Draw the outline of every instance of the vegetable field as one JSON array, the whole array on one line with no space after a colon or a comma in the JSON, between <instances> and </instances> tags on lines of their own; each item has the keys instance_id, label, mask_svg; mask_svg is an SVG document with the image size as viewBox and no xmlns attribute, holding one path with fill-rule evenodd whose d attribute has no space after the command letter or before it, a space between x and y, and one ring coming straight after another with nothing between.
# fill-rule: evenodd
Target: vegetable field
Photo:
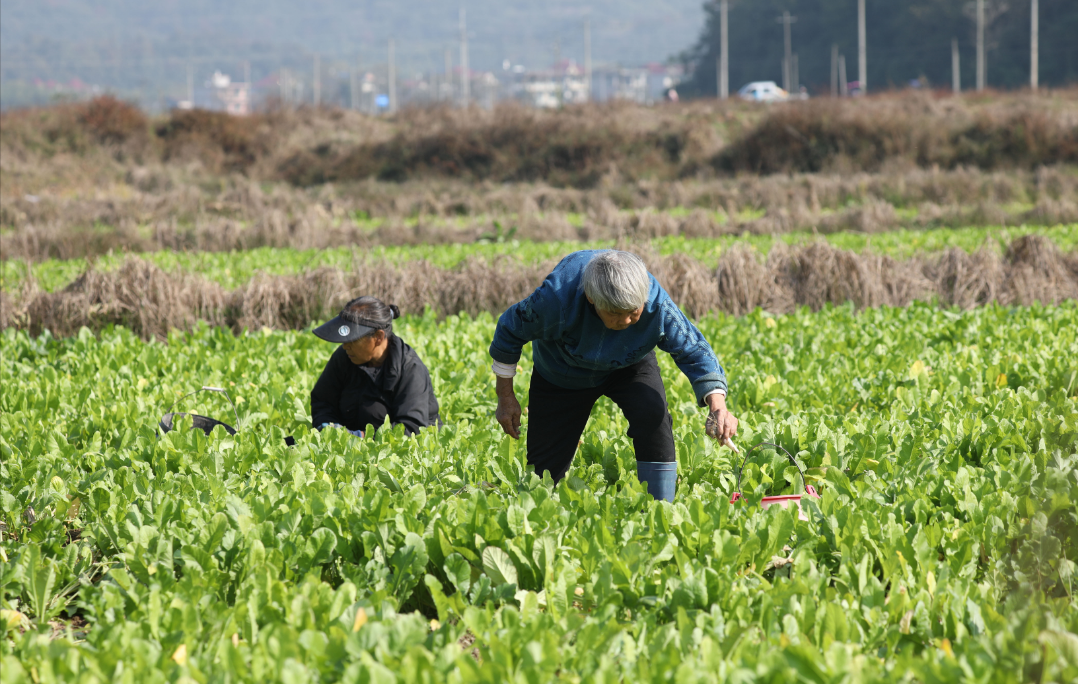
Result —
<instances>
[{"instance_id":1,"label":"vegetable field","mask_svg":"<svg viewBox=\"0 0 1078 684\"><path fill-rule=\"evenodd\" d=\"M625 421L609 400L597 404L569 476L555 487L526 468L523 445L504 436L492 417L495 401L486 350L495 324L492 316L406 317L395 328L430 367L446 426L411 439L389 427L362 441L343 431L311 431L308 393L333 347L304 332L267 330L239 335L206 327L146 343L122 327L60 339L7 329L0 332L0 483L3 682L771 682L1075 682L1078 669L1078 309L1072 301L1057 307L987 307L960 313L925 304L856 312L849 306L783 315L711 316L698 322L727 369L742 448L767 439L793 452L823 498L805 502L803 512L757 506L762 495L800 491L798 470L774 457L749 463L741 486L746 499L734 505L736 455L702 436L704 416L685 377L660 353L677 442L680 481L674 504L652 501L638 481ZM204 384L225 387L237 403L239 433L155 432L156 421L178 397ZM232 422L229 404L203 392L184 407ZM527 348L516 388L525 397L531 364Z\"/></svg>"}]
</instances>

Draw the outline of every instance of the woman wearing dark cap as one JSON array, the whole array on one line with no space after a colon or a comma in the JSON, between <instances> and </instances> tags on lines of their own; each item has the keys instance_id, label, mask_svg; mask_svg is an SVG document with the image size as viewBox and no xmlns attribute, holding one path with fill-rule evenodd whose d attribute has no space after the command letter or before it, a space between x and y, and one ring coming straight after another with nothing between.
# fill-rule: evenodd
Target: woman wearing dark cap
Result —
<instances>
[{"instance_id":1,"label":"woman wearing dark cap","mask_svg":"<svg viewBox=\"0 0 1078 684\"><path fill-rule=\"evenodd\" d=\"M375 297L363 296L349 302L338 316L315 329L314 334L324 340L341 344L331 357L311 393L312 422L315 428L343 427L360 437L369 424L377 430L388 416L392 425L402 424L408 434L415 434L423 427L440 424L438 403L434 395L429 372L414 350L392 332L392 321L401 314L397 306L385 304Z\"/></svg>"}]
</instances>

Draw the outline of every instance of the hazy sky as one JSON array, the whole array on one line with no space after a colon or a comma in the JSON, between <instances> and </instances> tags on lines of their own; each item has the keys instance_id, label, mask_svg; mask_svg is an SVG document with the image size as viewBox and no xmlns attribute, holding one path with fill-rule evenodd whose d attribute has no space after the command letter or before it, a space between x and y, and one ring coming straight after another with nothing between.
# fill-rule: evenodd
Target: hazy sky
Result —
<instances>
[{"instance_id":1,"label":"hazy sky","mask_svg":"<svg viewBox=\"0 0 1078 684\"><path fill-rule=\"evenodd\" d=\"M21 65L34 54L59 49L89 54L111 49L119 53L137 52L158 55L189 49L237 54L247 51L304 50L331 57L383 60L389 37L395 40L402 69L431 69L443 65L445 49L455 49L459 37L458 8L466 7L472 67L479 69L499 68L505 58L532 68L552 62L558 42L562 56L582 60L584 18L590 15L594 61L634 64L662 61L692 44L698 37L703 16L702 0L593 0L588 4L566 0L467 0L461 3L424 0L151 0L4 0L0 8L0 50Z\"/></svg>"}]
</instances>

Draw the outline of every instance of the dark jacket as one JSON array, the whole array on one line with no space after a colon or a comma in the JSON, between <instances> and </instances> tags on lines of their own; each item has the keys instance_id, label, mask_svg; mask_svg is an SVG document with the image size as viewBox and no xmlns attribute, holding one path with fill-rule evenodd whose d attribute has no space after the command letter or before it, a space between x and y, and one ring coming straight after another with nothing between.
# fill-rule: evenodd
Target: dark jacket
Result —
<instances>
[{"instance_id":1,"label":"dark jacket","mask_svg":"<svg viewBox=\"0 0 1078 684\"><path fill-rule=\"evenodd\" d=\"M439 406L434 394L428 370L413 349L394 334L389 340L386 360L380 368L354 365L340 346L332 355L311 393L312 424L317 428L325 423L337 423L351 430L364 430L368 426L381 427L388 414L392 425L403 424L408 434L416 434L422 427L439 424Z\"/></svg>"}]
</instances>

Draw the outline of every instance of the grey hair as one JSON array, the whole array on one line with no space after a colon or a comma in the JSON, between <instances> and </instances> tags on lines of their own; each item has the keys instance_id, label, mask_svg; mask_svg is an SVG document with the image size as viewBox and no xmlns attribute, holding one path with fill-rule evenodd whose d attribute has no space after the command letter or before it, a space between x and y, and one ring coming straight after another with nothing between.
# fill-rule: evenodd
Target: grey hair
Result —
<instances>
[{"instance_id":1,"label":"grey hair","mask_svg":"<svg viewBox=\"0 0 1078 684\"><path fill-rule=\"evenodd\" d=\"M585 267L582 279L582 286L586 295L598 310L607 311L635 311L647 302L650 289L650 279L643 261L635 254L623 251L610 250L596 254Z\"/></svg>"}]
</instances>

